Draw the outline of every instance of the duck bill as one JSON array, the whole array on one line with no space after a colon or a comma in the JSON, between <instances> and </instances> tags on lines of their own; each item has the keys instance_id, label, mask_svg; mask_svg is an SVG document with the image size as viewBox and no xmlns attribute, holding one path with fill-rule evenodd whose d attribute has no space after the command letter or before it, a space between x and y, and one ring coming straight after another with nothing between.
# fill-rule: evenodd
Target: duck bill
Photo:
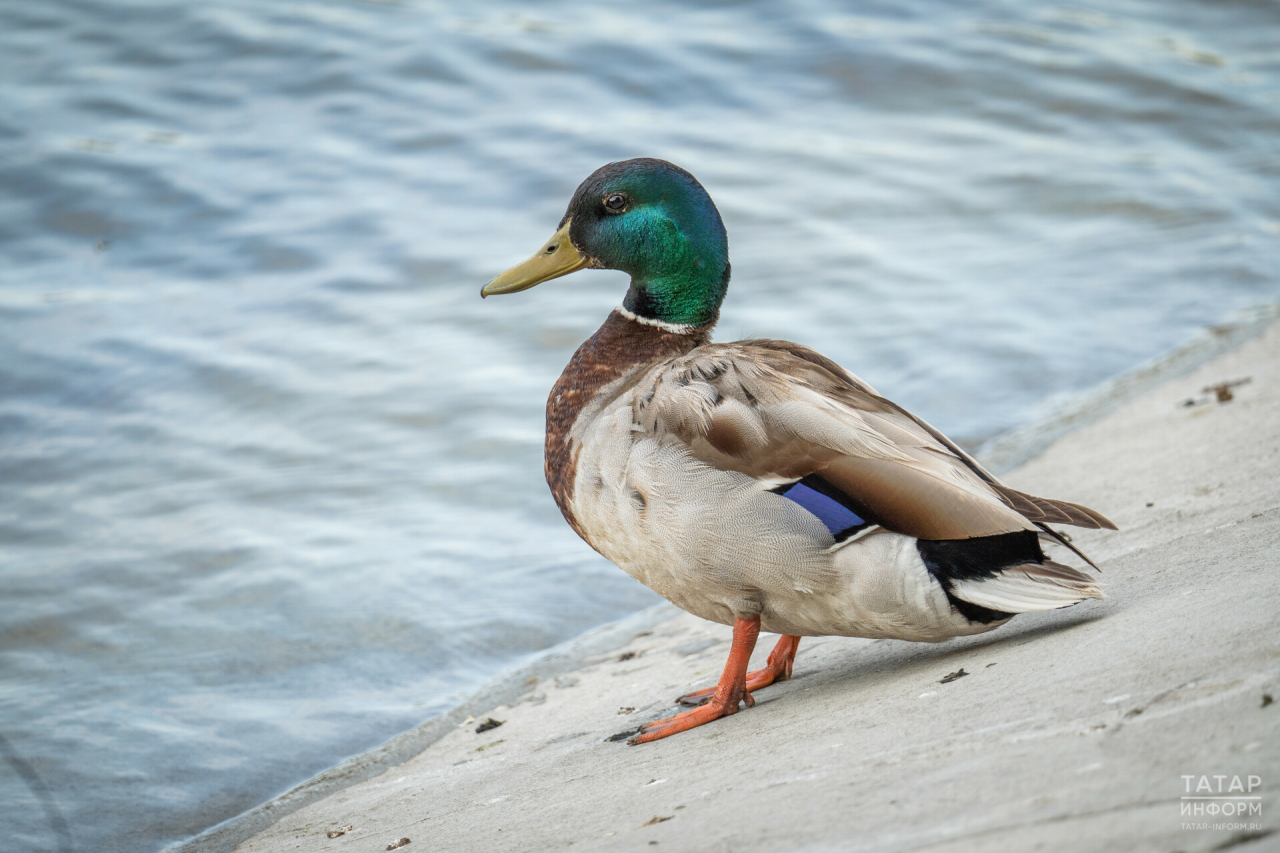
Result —
<instances>
[{"instance_id":1,"label":"duck bill","mask_svg":"<svg viewBox=\"0 0 1280 853\"><path fill-rule=\"evenodd\" d=\"M481 296L515 293L531 288L543 282L569 274L586 266L588 262L575 248L569 238L570 221L566 221L544 246L528 260L509 269L492 280L481 289Z\"/></svg>"}]
</instances>

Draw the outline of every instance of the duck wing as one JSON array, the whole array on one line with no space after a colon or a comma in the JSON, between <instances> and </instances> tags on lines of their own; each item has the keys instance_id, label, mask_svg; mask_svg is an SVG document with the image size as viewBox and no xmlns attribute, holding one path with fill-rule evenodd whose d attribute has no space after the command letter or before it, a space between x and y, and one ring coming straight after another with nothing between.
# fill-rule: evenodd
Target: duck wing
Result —
<instances>
[{"instance_id":1,"label":"duck wing","mask_svg":"<svg viewBox=\"0 0 1280 853\"><path fill-rule=\"evenodd\" d=\"M1101 515L1078 505L1026 495L1003 484L932 427L876 393L872 388L818 353L795 344L778 341L746 341L729 344L708 344L654 367L640 382L633 400L636 428L662 440L678 442L703 463L725 470L734 470L779 486L800 481L831 489L859 516L895 532L930 540L961 539L1040 529L1049 521L1092 527L1115 527Z\"/></svg>"},{"instance_id":2,"label":"duck wing","mask_svg":"<svg viewBox=\"0 0 1280 853\"><path fill-rule=\"evenodd\" d=\"M1092 529L1116 529L1115 524L1101 514L1087 507L1071 502L1034 496L1012 488L1002 483L975 460L934 427L891 401L879 396L870 386L815 350L791 342L774 340L755 340L746 342L753 346L784 352L820 367L877 399L880 403L913 422L960 460L971 470L995 489L1003 501L1056 538L1061 539L1060 535L1044 526L1048 523L1059 523ZM1062 542L1070 547L1069 542Z\"/></svg>"}]
</instances>

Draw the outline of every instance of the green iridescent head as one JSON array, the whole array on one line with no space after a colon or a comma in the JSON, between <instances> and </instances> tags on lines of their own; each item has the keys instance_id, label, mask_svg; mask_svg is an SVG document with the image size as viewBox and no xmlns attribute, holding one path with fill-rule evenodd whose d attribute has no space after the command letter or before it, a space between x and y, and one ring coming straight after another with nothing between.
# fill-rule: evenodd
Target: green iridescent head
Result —
<instances>
[{"instance_id":1,"label":"green iridescent head","mask_svg":"<svg viewBox=\"0 0 1280 853\"><path fill-rule=\"evenodd\" d=\"M691 174L666 161L642 158L605 165L579 185L556 234L535 256L491 281L482 291L482 296L515 292L584 267L615 269L631 274L631 285L622 305L639 317L682 326L701 327L715 322L730 279L726 232L718 211L706 191Z\"/></svg>"}]
</instances>

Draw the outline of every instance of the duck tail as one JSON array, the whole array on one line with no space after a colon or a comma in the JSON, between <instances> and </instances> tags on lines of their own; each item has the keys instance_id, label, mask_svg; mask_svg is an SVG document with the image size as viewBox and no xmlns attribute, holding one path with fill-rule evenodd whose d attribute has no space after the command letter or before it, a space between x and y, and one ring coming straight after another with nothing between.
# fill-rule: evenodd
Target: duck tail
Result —
<instances>
[{"instance_id":1,"label":"duck tail","mask_svg":"<svg viewBox=\"0 0 1280 853\"><path fill-rule=\"evenodd\" d=\"M1039 563L1029 562L1007 567L987 577L977 577L953 582L950 593L959 599L991 610L1012 613L1056 609L1073 605L1088 598L1102 599L1106 596L1090 576L1068 566L1047 560Z\"/></svg>"}]
</instances>

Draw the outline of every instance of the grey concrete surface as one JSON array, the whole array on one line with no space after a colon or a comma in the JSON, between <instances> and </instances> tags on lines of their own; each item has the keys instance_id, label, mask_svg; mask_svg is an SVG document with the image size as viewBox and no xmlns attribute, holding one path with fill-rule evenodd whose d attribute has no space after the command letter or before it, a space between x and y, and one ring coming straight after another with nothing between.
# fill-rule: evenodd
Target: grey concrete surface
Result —
<instances>
[{"instance_id":1,"label":"grey concrete surface","mask_svg":"<svg viewBox=\"0 0 1280 853\"><path fill-rule=\"evenodd\" d=\"M651 619L621 648L562 659L564 670L545 669L475 714L504 724L477 735L475 719L454 726L409 761L303 807L238 846L238 851L380 851L406 837L405 851L907 851L1033 850L1138 851L1280 850L1280 702L1280 597L1280 324L1181 379L1167 381L1056 443L1005 479L1022 490L1085 503L1111 516L1121 532L1078 531L1075 541L1101 565L1108 599L1045 614L1025 615L993 633L932 645L826 637L802 640L793 681L757 692L757 706L688 733L634 748L607 738L670 712L675 695L716 680L728 647L729 629L683 614ZM1185 809L1240 800L1185 801L1187 781L1216 776L1258 777L1261 816L1184 815ZM1249 376L1226 403L1200 389ZM762 663L773 638L765 636L756 653Z\"/></svg>"}]
</instances>

